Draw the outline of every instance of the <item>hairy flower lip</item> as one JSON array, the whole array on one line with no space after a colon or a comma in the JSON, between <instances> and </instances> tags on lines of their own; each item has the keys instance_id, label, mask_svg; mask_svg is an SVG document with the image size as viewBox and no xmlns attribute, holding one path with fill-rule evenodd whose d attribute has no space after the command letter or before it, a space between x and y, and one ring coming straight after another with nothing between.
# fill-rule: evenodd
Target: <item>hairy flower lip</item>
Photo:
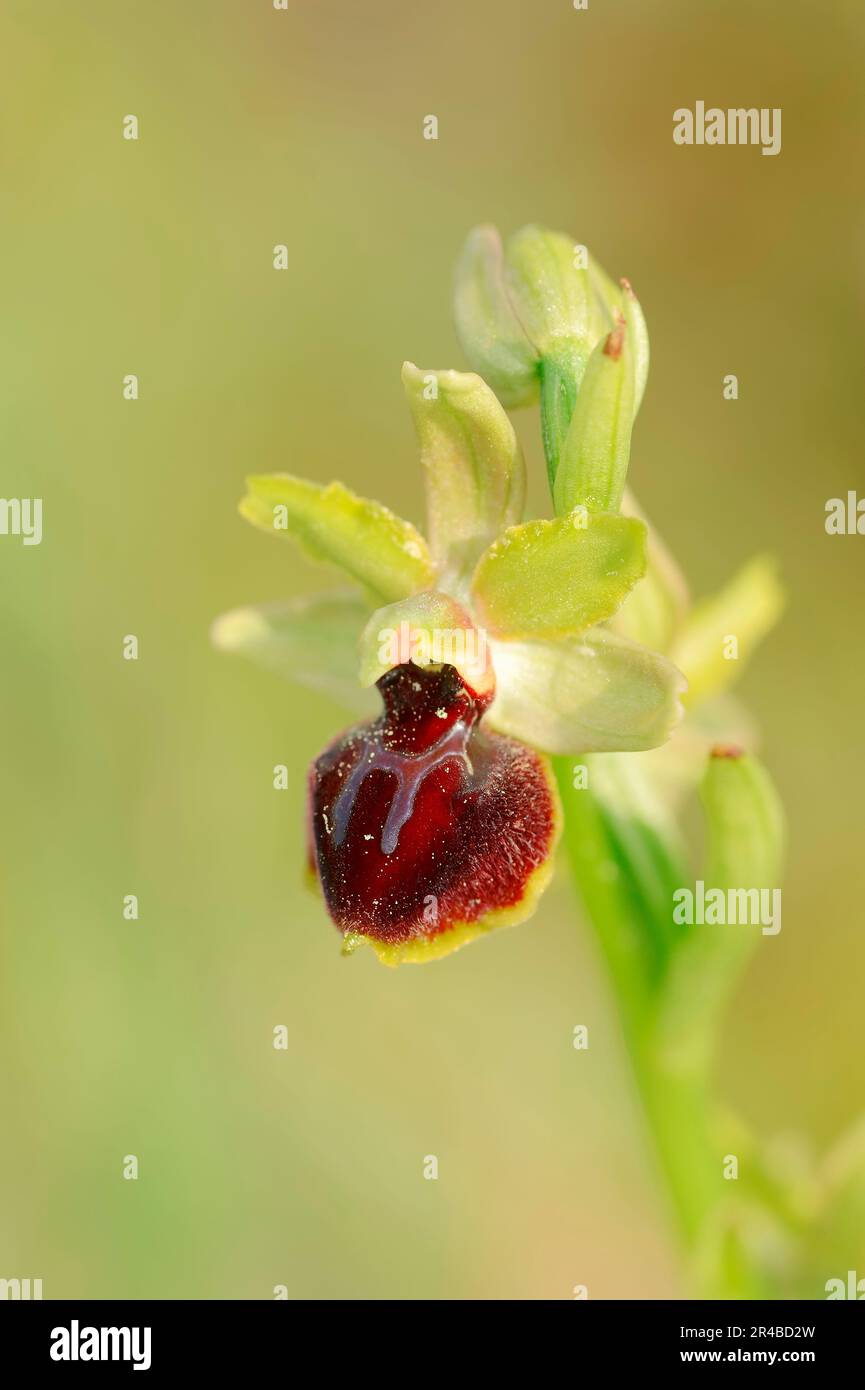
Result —
<instances>
[{"instance_id":1,"label":"hairy flower lip","mask_svg":"<svg viewBox=\"0 0 865 1390\"><path fill-rule=\"evenodd\" d=\"M529 915L549 873L548 864L559 832L559 807L551 776L543 757L513 739L477 728L489 701L476 699L453 666L420 668L409 662L385 674L378 683L385 709L376 721L353 728L335 741L312 765L309 778L311 855L330 915L351 945L367 938L387 963L442 955L494 926Z\"/></svg>"}]
</instances>

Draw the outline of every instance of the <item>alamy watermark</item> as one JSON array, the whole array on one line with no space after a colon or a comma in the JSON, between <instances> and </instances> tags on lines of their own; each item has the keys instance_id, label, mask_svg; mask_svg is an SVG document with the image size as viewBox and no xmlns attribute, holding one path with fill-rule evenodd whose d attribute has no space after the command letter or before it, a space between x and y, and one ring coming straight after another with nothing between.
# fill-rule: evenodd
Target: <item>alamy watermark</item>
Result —
<instances>
[{"instance_id":1,"label":"alamy watermark","mask_svg":"<svg viewBox=\"0 0 865 1390\"><path fill-rule=\"evenodd\" d=\"M73 1319L69 1327L59 1326L52 1329L51 1335L50 1358L55 1361L131 1361L133 1370L148 1370L151 1364L151 1327L103 1327L87 1326L81 1327L77 1319Z\"/></svg>"},{"instance_id":2,"label":"alamy watermark","mask_svg":"<svg viewBox=\"0 0 865 1390\"><path fill-rule=\"evenodd\" d=\"M673 922L678 925L750 925L761 926L763 935L774 935L781 931L781 889L707 888L703 880L697 880L694 889L680 888L673 892Z\"/></svg>"},{"instance_id":3,"label":"alamy watermark","mask_svg":"<svg viewBox=\"0 0 865 1390\"><path fill-rule=\"evenodd\" d=\"M0 1278L0 1300L5 1301L10 1300L19 1301L42 1300L43 1296L42 1289L43 1282L41 1278Z\"/></svg>"},{"instance_id":4,"label":"alamy watermark","mask_svg":"<svg viewBox=\"0 0 865 1390\"><path fill-rule=\"evenodd\" d=\"M826 533L830 535L865 535L865 498L860 499L855 490L848 490L846 498L830 498L825 505L826 516L825 523Z\"/></svg>"},{"instance_id":5,"label":"alamy watermark","mask_svg":"<svg viewBox=\"0 0 865 1390\"><path fill-rule=\"evenodd\" d=\"M760 145L764 156L774 156L780 153L782 141L782 108L706 108L704 101L697 101L693 111L688 108L679 108L673 114L673 141L680 145Z\"/></svg>"},{"instance_id":6,"label":"alamy watermark","mask_svg":"<svg viewBox=\"0 0 865 1390\"><path fill-rule=\"evenodd\" d=\"M40 545L42 538L42 498L0 498L0 536L11 535L21 537L24 545Z\"/></svg>"},{"instance_id":7,"label":"alamy watermark","mask_svg":"<svg viewBox=\"0 0 865 1390\"><path fill-rule=\"evenodd\" d=\"M848 1270L846 1280L841 1278L832 1278L826 1281L824 1287L828 1301L839 1300L850 1300L861 1301L865 1300L865 1278L859 1278L856 1270Z\"/></svg>"},{"instance_id":8,"label":"alamy watermark","mask_svg":"<svg viewBox=\"0 0 865 1390\"><path fill-rule=\"evenodd\" d=\"M410 661L419 666L449 664L458 668L483 670L487 663L487 637L484 629L471 627L447 629L441 628L428 629L415 627L404 619L397 628L383 628L378 633L378 659L383 666L393 667Z\"/></svg>"}]
</instances>

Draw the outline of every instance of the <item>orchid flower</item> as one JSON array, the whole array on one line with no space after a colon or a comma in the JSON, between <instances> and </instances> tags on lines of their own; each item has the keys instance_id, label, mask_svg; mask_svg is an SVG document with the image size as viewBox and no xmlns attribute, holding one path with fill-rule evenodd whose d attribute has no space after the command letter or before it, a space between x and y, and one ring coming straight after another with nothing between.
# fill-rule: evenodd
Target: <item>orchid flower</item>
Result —
<instances>
[{"instance_id":1,"label":"orchid flower","mask_svg":"<svg viewBox=\"0 0 865 1390\"><path fill-rule=\"evenodd\" d=\"M714 698L735 669L718 657L719 627L742 618L752 646L777 618L781 597L769 563L757 559L721 598L691 612L686 586L676 564L626 488L632 427L646 386L649 356L646 322L629 282L618 285L569 238L531 226L514 235L504 253L496 230L482 226L469 236L457 271L456 324L474 373L403 366L402 378L419 443L427 510L425 535L377 501L358 497L337 481L324 486L286 473L249 477L239 512L256 527L299 543L312 558L338 568L354 589L231 611L214 624L215 645L247 656L369 717L336 739L309 771L308 816L311 867L347 953L367 942L387 965L438 958L500 925L524 921L533 913L550 876L561 825L561 801L548 759L658 750L645 764L671 806L699 779L711 744L721 737L752 743L752 727L740 708ZM539 401L554 516L525 520L526 466L507 410ZM608 760L599 767L599 792L621 801L621 778ZM690 717L668 745L687 697ZM628 784L646 779L628 758ZM374 684L381 701L377 718L368 698Z\"/></svg>"},{"instance_id":2,"label":"orchid flower","mask_svg":"<svg viewBox=\"0 0 865 1390\"><path fill-rule=\"evenodd\" d=\"M628 335L644 333L634 295L604 297L595 275L574 272L585 295L583 336L568 349L585 367L586 383L557 475L554 517L524 520L525 464L511 421L491 388L478 374L403 366L402 378L419 441L427 504L426 535L376 501L357 497L337 481L324 486L286 474L250 477L240 511L247 520L266 531L299 541L314 558L337 566L360 592L226 615L214 630L218 646L259 655L315 688L377 688L384 707L377 717L342 734L312 765L309 782L310 856L327 908L348 949L367 941L386 964L435 959L499 926L530 917L549 878L561 823L560 800L547 756L651 749L665 742L681 715L684 680L673 662L610 625L646 572L648 531L642 519L619 510L634 403L642 388L640 353L631 351ZM610 435L618 440L613 470L605 463Z\"/></svg>"}]
</instances>

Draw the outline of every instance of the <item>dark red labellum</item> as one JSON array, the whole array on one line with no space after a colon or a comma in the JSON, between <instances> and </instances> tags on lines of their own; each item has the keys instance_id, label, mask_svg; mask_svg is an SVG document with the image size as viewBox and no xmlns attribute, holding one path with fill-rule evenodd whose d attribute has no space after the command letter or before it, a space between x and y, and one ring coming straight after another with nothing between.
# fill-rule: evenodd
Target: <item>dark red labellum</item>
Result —
<instances>
[{"instance_id":1,"label":"dark red labellum","mask_svg":"<svg viewBox=\"0 0 865 1390\"><path fill-rule=\"evenodd\" d=\"M377 683L385 709L374 722L348 730L315 761L310 772L311 851L328 909L340 931L370 938L393 964L401 958L422 959L424 954L408 947L436 943L435 955L449 948L443 936L454 932L453 947L488 926L528 915L542 885L537 871L546 865L558 832L557 801L545 759L522 744L478 727L491 697L478 698L451 665L421 668L410 662L389 670Z\"/></svg>"}]
</instances>

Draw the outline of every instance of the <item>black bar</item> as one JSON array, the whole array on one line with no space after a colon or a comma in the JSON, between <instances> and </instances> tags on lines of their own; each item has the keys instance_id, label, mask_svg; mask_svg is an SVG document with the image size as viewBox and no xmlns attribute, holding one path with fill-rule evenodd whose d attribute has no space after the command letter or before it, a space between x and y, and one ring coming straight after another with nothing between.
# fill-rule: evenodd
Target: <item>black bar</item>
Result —
<instances>
[{"instance_id":1,"label":"black bar","mask_svg":"<svg viewBox=\"0 0 865 1390\"><path fill-rule=\"evenodd\" d=\"M323 1304L318 1315L307 1302L111 1302L23 1301L0 1304L0 1344L4 1368L17 1363L19 1375L50 1372L53 1378L126 1374L155 1380L189 1370L199 1379L222 1380L236 1373L296 1375L309 1356L316 1356L323 1371L341 1357L352 1358L354 1373L400 1375L413 1379L412 1362L417 1357L427 1380L440 1357L443 1373L452 1374L468 1336L488 1366L522 1348L542 1366L561 1356L574 1375L634 1369L641 1371L696 1370L712 1365L731 1373L756 1364L775 1371L804 1366L821 1374L857 1365L863 1337L863 1316L832 1301L740 1302L574 1301L542 1315L537 1304L525 1304L523 1314L510 1313L497 1341L501 1304L491 1302L418 1308L412 1304ZM392 1358L403 1346L411 1360ZM106 1359L87 1359L93 1349Z\"/></svg>"}]
</instances>

